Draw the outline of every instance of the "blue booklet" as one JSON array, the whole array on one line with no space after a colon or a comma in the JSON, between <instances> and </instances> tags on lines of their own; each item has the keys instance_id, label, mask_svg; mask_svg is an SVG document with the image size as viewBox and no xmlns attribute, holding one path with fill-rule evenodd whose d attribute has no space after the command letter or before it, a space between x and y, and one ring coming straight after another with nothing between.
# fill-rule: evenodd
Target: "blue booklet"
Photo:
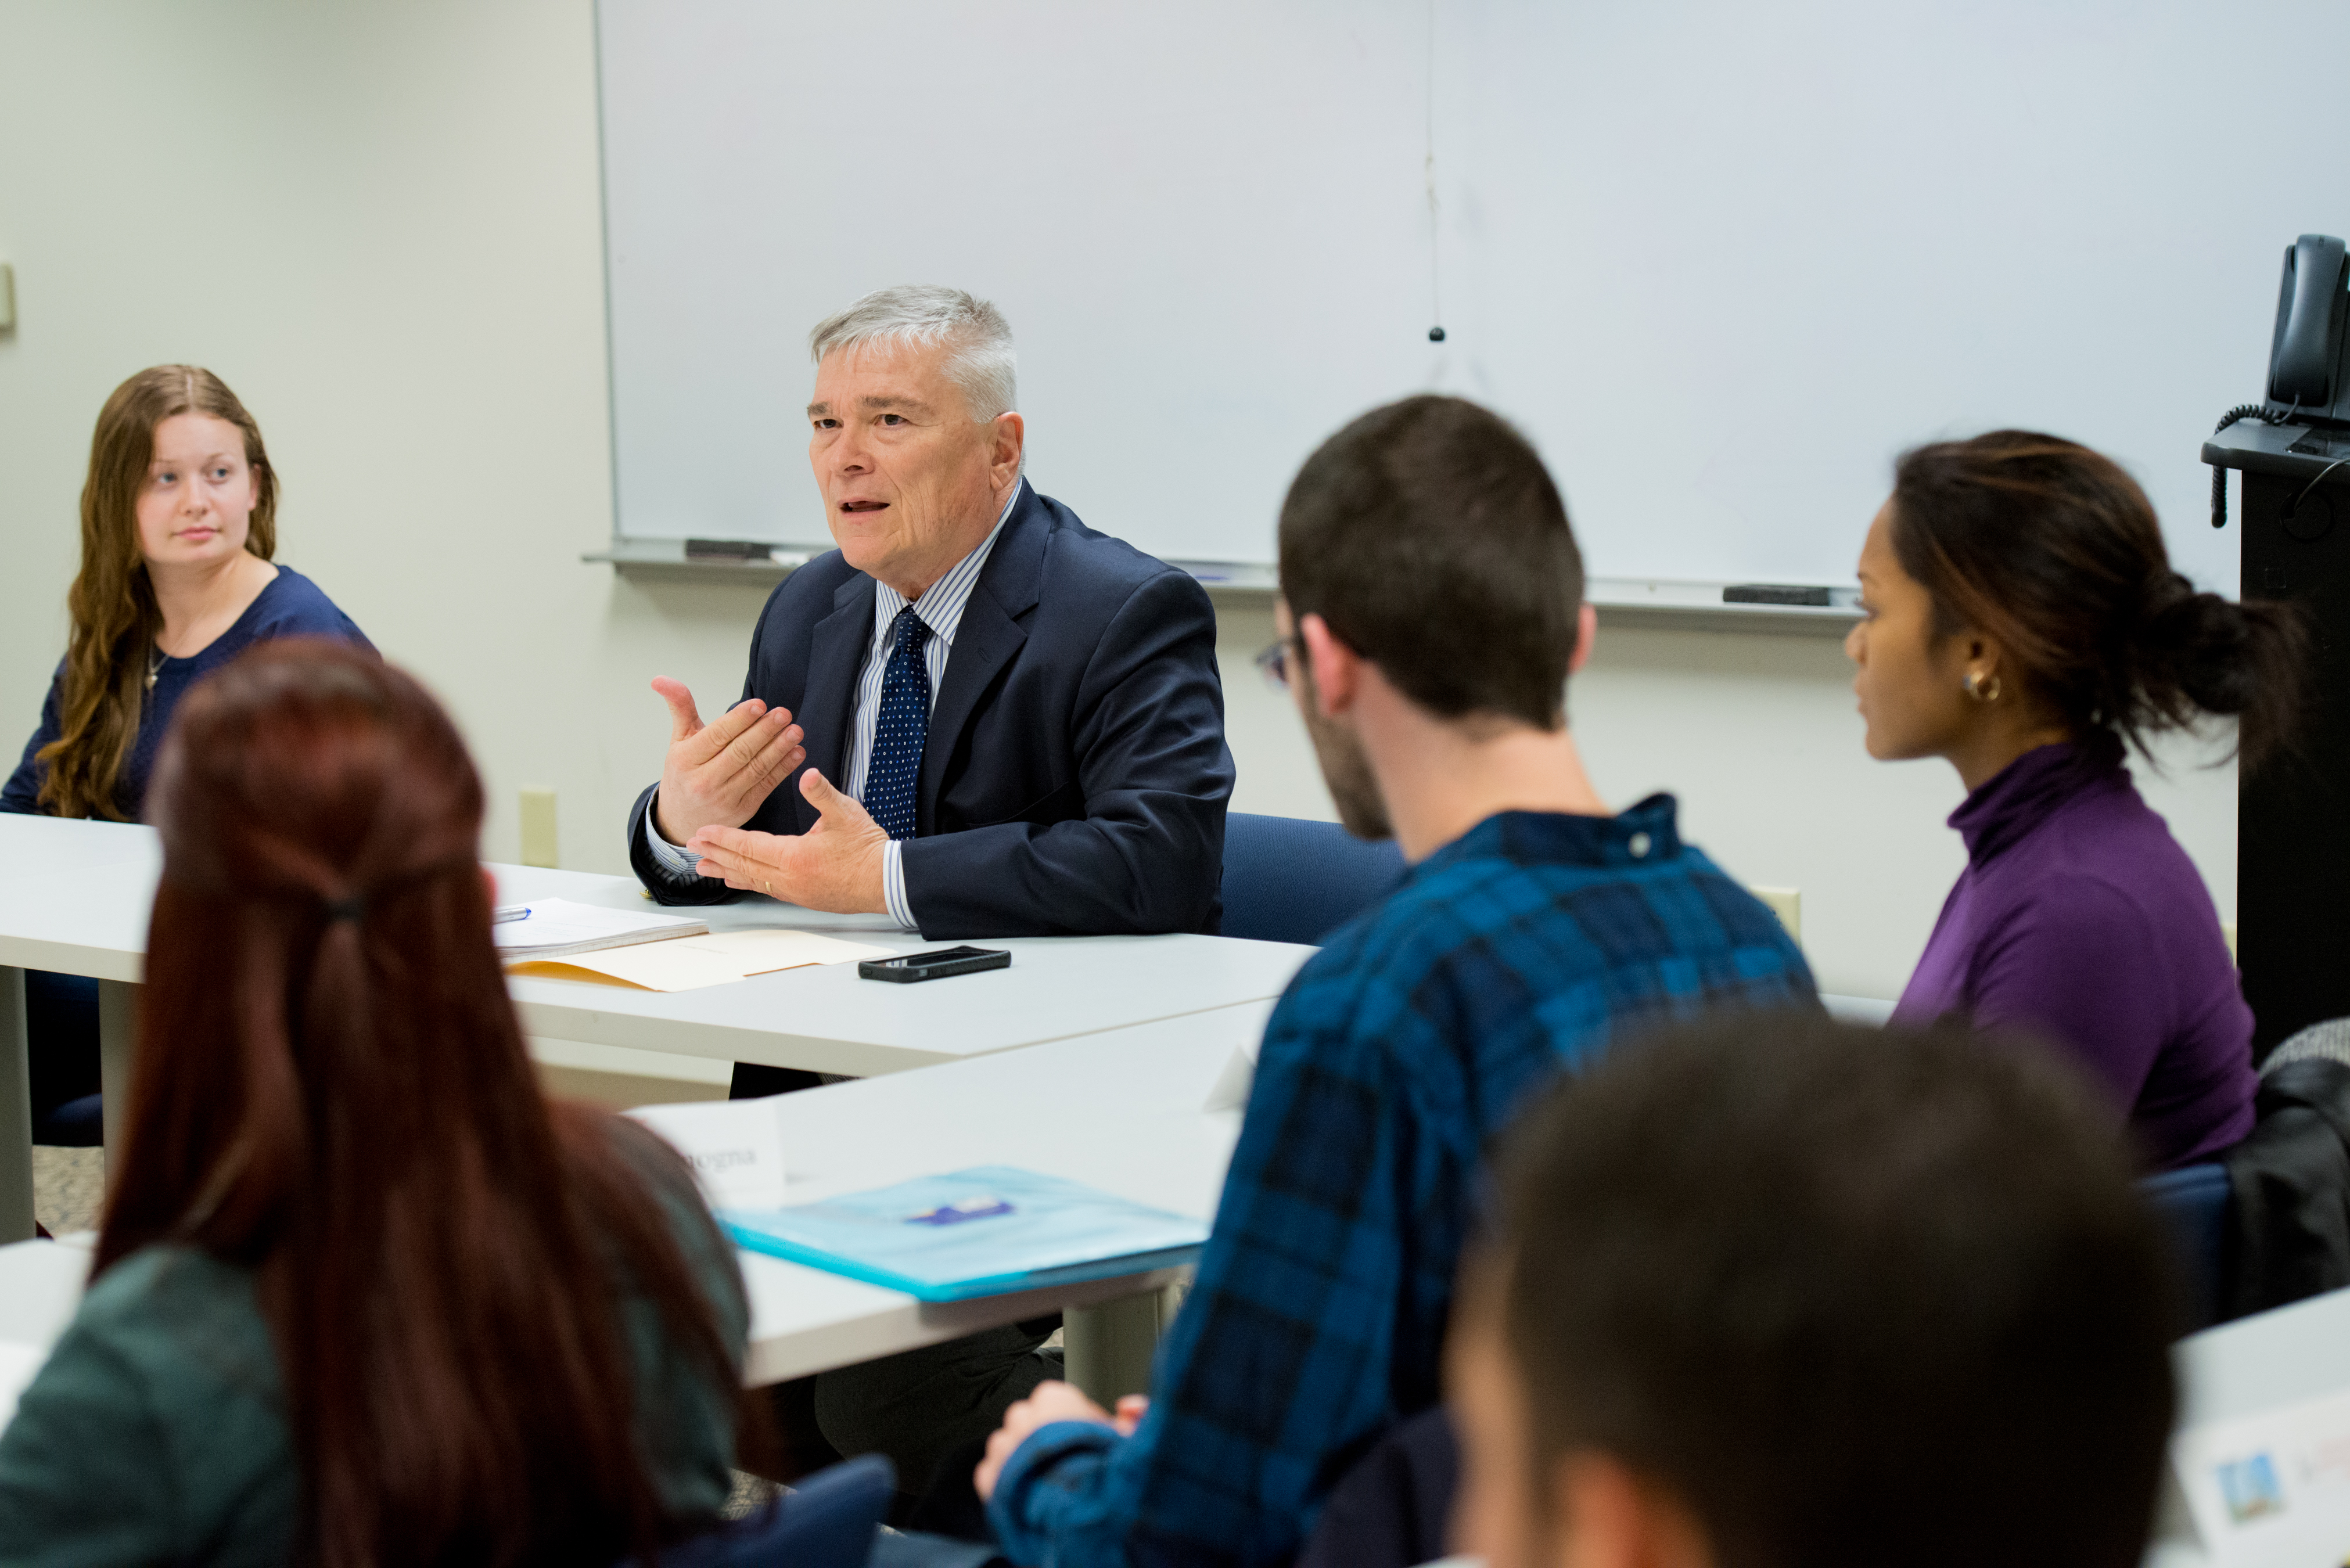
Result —
<instances>
[{"instance_id":1,"label":"blue booklet","mask_svg":"<svg viewBox=\"0 0 2350 1568\"><path fill-rule=\"evenodd\" d=\"M1009 1167L989 1165L813 1203L762 1210L723 1209L718 1217L733 1241L749 1249L906 1293L925 1301L949 1302L1178 1266L1194 1262L1209 1231L1201 1220L1143 1206L1074 1181Z\"/></svg>"}]
</instances>

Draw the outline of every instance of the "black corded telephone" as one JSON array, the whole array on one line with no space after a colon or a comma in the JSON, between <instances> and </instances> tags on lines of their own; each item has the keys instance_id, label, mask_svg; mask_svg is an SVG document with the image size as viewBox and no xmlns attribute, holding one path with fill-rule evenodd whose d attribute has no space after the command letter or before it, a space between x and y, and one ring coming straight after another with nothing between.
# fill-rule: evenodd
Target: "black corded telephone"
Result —
<instances>
[{"instance_id":1,"label":"black corded telephone","mask_svg":"<svg viewBox=\"0 0 2350 1568\"><path fill-rule=\"evenodd\" d=\"M2212 525L2225 527L2227 468L2311 475L2306 488L2285 509L2288 523L2297 506L2333 470L2350 461L2350 365L2345 362L2350 345L2350 251L2338 237L2304 234L2285 253L2265 401L2233 408L2221 419L2202 456L2213 466ZM2272 431L2247 432L2223 443L2219 435L2248 419L2273 428Z\"/></svg>"},{"instance_id":2,"label":"black corded telephone","mask_svg":"<svg viewBox=\"0 0 2350 1568\"><path fill-rule=\"evenodd\" d=\"M2213 522L2222 524L2225 470L2242 472L2237 548L2243 603L2286 607L2307 633L2304 711L2292 730L2268 737L2272 763L2245 770L2238 781L2237 888L2242 992L2255 1016L2254 1061L2311 1023L2350 1015L2350 966L2342 961L2344 888L2350 886L2350 364L2345 364L2345 328L2350 328L2350 260L2341 239L2308 234L2287 250L2264 400L2232 412L2201 451L2215 471Z\"/></svg>"}]
</instances>

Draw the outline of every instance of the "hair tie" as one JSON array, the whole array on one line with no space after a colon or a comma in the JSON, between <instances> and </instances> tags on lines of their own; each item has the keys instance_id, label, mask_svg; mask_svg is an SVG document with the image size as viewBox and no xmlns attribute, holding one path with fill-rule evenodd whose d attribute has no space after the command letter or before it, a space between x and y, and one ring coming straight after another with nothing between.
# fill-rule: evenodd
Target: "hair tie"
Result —
<instances>
[{"instance_id":1,"label":"hair tie","mask_svg":"<svg viewBox=\"0 0 2350 1568\"><path fill-rule=\"evenodd\" d=\"M346 898L326 900L324 905L329 922L348 919L358 923L364 916L364 901L360 897L354 895Z\"/></svg>"}]
</instances>

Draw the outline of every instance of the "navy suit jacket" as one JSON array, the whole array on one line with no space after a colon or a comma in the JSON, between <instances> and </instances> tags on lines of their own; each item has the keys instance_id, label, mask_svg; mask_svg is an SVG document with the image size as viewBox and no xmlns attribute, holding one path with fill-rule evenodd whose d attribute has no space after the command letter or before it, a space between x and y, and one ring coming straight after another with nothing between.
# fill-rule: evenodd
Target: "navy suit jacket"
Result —
<instances>
[{"instance_id":1,"label":"navy suit jacket","mask_svg":"<svg viewBox=\"0 0 2350 1568\"><path fill-rule=\"evenodd\" d=\"M928 725L919 788L917 836L904 844L902 868L910 909L926 939L1218 930L1224 818L1235 773L1224 738L1212 605L1192 577L1085 525L1066 507L1024 483L964 609ZM837 784L844 783L858 680L873 636L875 583L833 551L797 569L770 596L753 637L743 695L790 710L805 732L806 763ZM645 837L650 788L633 805L628 828L632 867L660 902L707 905L737 896L717 879L676 877L653 858ZM817 820L794 773L777 785L744 826L773 834L801 834Z\"/></svg>"}]
</instances>

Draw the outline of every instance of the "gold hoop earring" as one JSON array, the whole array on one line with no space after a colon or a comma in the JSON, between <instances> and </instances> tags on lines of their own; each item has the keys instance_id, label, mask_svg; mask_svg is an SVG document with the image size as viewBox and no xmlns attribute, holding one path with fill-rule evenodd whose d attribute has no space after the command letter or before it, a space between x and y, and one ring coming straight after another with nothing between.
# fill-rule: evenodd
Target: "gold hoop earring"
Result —
<instances>
[{"instance_id":1,"label":"gold hoop earring","mask_svg":"<svg viewBox=\"0 0 2350 1568\"><path fill-rule=\"evenodd\" d=\"M1963 678L1962 688L1968 696L1976 702L1985 704L1994 703L2000 700L2002 690L2001 680L1995 673L1987 679L1971 670Z\"/></svg>"}]
</instances>

